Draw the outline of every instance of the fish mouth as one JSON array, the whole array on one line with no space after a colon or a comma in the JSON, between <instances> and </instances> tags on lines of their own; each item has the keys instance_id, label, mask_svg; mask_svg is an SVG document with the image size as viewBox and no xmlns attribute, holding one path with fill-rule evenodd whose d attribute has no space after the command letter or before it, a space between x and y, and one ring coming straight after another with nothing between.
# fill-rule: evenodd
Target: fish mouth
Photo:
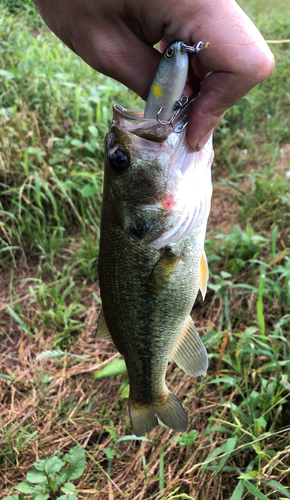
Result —
<instances>
[{"instance_id":1,"label":"fish mouth","mask_svg":"<svg viewBox=\"0 0 290 500\"><path fill-rule=\"evenodd\" d=\"M171 134L184 136L184 134L180 134L180 132L185 131L188 120L188 113L195 98L193 98L186 103L183 108L180 108L177 115L174 115L174 127L170 120L161 122L158 118L158 114L156 114L156 118L144 118L144 111L129 110L118 104L114 104L113 109L113 123L122 129L130 132L142 138L157 142L165 142Z\"/></svg>"},{"instance_id":2,"label":"fish mouth","mask_svg":"<svg viewBox=\"0 0 290 500\"><path fill-rule=\"evenodd\" d=\"M144 118L144 111L129 110L125 108L118 104L114 104L113 109L113 124L119 127L124 130L144 139L156 142L165 142L171 132L169 125L164 125L160 123L155 119Z\"/></svg>"}]
</instances>

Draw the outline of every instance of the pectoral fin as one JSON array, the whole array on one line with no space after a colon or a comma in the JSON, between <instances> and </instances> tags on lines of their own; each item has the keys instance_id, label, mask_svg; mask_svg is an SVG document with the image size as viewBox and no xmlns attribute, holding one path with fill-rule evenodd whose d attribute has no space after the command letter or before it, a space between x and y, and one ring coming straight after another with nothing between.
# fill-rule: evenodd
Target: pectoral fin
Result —
<instances>
[{"instance_id":1,"label":"pectoral fin","mask_svg":"<svg viewBox=\"0 0 290 500\"><path fill-rule=\"evenodd\" d=\"M154 268L150 276L149 280L147 284L147 289L150 293L154 294L160 292L168 286L171 280L174 271L181 257L175 255L169 250L167 250L157 263Z\"/></svg>"},{"instance_id":2,"label":"pectoral fin","mask_svg":"<svg viewBox=\"0 0 290 500\"><path fill-rule=\"evenodd\" d=\"M190 316L187 319L186 325L179 341L172 354L172 356L177 365L188 374L192 376L200 376L205 372L208 366L208 359L206 350L202 342Z\"/></svg>"},{"instance_id":3,"label":"pectoral fin","mask_svg":"<svg viewBox=\"0 0 290 500\"><path fill-rule=\"evenodd\" d=\"M209 276L208 266L207 261L205 250L202 251L200 262L200 282L199 287L204 301L207 289L207 283Z\"/></svg>"},{"instance_id":4,"label":"pectoral fin","mask_svg":"<svg viewBox=\"0 0 290 500\"><path fill-rule=\"evenodd\" d=\"M105 319L103 311L103 309L102 308L99 316L99 320L96 334L96 338L97 338L109 341L113 343L114 343L112 339L111 335L108 329Z\"/></svg>"}]
</instances>

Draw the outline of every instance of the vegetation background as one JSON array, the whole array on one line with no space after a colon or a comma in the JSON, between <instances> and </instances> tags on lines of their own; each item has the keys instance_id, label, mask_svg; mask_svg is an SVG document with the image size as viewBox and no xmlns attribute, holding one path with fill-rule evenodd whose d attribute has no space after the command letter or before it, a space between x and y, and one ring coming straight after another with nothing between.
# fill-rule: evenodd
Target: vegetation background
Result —
<instances>
[{"instance_id":1,"label":"vegetation background","mask_svg":"<svg viewBox=\"0 0 290 500\"><path fill-rule=\"evenodd\" d=\"M209 290L204 303L199 296L192 314L209 352L210 368L202 378L194 379L187 376L173 363L169 364L167 378L170 387L184 403L190 422L188 433L178 435L161 426L142 439L132 435L127 406L128 384L123 362L112 346L93 337L100 308L97 265L103 169L103 141L112 116L112 103L117 102L132 109L145 107L143 102L121 85L95 72L64 46L44 25L29 0L2 0L0 8L0 227L0 496L16 500L95 499L159 499L186 498L199 500L282 499L290 498L290 373L289 350L290 320L290 190L290 133L289 128L290 94L290 43L270 45L276 57L276 68L271 76L228 112L215 134L214 193L206 246L210 270ZM266 39L290 39L289 0L239 0L241 5L259 27ZM45 470L46 476L40 481L31 470L38 459L38 471ZM61 467L68 485L61 490L60 482ZM78 443L87 456L74 455ZM83 463L77 474L74 468L76 462Z\"/></svg>"}]
</instances>

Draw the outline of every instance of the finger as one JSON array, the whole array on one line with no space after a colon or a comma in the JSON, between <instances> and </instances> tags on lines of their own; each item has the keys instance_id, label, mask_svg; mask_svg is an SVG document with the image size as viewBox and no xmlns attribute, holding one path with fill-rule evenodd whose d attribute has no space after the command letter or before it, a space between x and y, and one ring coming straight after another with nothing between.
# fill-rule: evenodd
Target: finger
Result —
<instances>
[{"instance_id":1,"label":"finger","mask_svg":"<svg viewBox=\"0 0 290 500\"><path fill-rule=\"evenodd\" d=\"M198 150L205 144L209 131L217 126L228 109L237 102L256 85L267 77L273 69L275 64L274 57L260 33L243 11L237 6L234 10L224 14L222 20L215 18L215 26L211 28L214 35L207 34L209 40L213 40L210 48L202 51L196 56L192 56L191 61L194 73L203 80L200 92L192 106L189 118L188 133L189 144L194 148Z\"/></svg>"},{"instance_id":2,"label":"finger","mask_svg":"<svg viewBox=\"0 0 290 500\"><path fill-rule=\"evenodd\" d=\"M102 33L88 35L81 37L79 33L73 37L72 42L76 53L81 57L92 67L96 70L122 83L135 92L142 98L146 100L155 72L161 56L159 52L148 44L138 38L127 26L122 25L113 34L108 28Z\"/></svg>"},{"instance_id":3,"label":"finger","mask_svg":"<svg viewBox=\"0 0 290 500\"><path fill-rule=\"evenodd\" d=\"M138 23L131 20L126 17L123 10L123 2L115 3L108 0L102 7L101 2L97 6L91 1L82 1L82 7L80 11L78 1L65 0L61 3L53 0L48 4L42 0L34 0L47 24L65 44L75 52L94 69L122 83L135 92L145 100L148 94L161 54L152 47L162 36L162 30L156 29L151 34L151 38L147 44L142 34L142 30ZM56 11L59 18L54 17Z\"/></svg>"},{"instance_id":4,"label":"finger","mask_svg":"<svg viewBox=\"0 0 290 500\"><path fill-rule=\"evenodd\" d=\"M257 62L255 67L242 68L239 72L234 73L219 71L212 71L207 74L201 86L201 89L191 108L188 127L188 137L190 145L195 149L199 150L206 142L206 135L209 131L217 126L228 109L237 102L258 83L268 76L273 68L274 62L272 58L258 56Z\"/></svg>"}]
</instances>

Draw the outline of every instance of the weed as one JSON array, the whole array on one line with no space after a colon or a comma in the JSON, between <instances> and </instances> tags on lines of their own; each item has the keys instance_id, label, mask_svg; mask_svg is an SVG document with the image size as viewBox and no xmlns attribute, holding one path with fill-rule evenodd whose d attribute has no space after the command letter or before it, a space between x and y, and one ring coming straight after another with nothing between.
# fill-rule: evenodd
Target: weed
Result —
<instances>
[{"instance_id":1,"label":"weed","mask_svg":"<svg viewBox=\"0 0 290 500\"><path fill-rule=\"evenodd\" d=\"M9 496L5 497L3 500L24 500L24 496L30 500L68 500L78 500L77 492L74 484L68 481L77 479L83 474L86 461L86 457L83 448L75 446L65 455L58 451L56 456L35 462L33 469L27 473L27 480L16 485L15 489L21 493L13 497ZM69 464L72 464L68 467L65 467Z\"/></svg>"}]
</instances>

